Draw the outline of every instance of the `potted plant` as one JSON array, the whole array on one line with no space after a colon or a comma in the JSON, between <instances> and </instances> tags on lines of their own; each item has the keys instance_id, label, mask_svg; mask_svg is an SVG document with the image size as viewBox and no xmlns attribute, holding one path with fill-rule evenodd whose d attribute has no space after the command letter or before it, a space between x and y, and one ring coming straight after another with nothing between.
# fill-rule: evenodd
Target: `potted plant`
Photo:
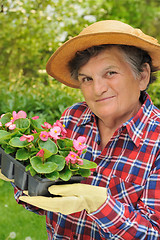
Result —
<instances>
[{"instance_id":1,"label":"potted plant","mask_svg":"<svg viewBox=\"0 0 160 240\"><path fill-rule=\"evenodd\" d=\"M23 111L15 112L3 114L0 119L0 141L1 169L2 173L7 177L12 179L13 178L16 185L24 190L28 190L30 195L47 195L48 193L47 188L52 184L62 184L68 181L72 183L73 181L77 182L90 175L91 173L90 169L95 168L97 165L93 162L80 158L80 155L86 150L85 137L81 136L72 141L66 137L67 132L64 126L58 120L52 125L43 119L41 119L37 116L31 118L27 118L27 114ZM36 185L43 183L37 189Z\"/></svg>"}]
</instances>

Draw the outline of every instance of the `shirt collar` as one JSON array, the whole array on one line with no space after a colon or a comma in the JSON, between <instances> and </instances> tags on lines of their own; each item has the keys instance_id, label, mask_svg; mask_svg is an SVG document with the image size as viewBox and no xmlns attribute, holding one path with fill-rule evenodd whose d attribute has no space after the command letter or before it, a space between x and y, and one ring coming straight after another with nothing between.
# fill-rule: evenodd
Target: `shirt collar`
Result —
<instances>
[{"instance_id":1,"label":"shirt collar","mask_svg":"<svg viewBox=\"0 0 160 240\"><path fill-rule=\"evenodd\" d=\"M151 102L150 96L146 93L145 92L146 97L144 102L137 114L126 122L121 126L122 128L124 127L127 129L128 133L132 140L135 144L138 147L141 141L144 131L144 129L149 118L150 117L153 105L152 100ZM86 108L81 117L79 120L78 124L77 124L78 126L88 124L86 123L92 122L95 120L95 116L90 109L86 103Z\"/></svg>"},{"instance_id":2,"label":"shirt collar","mask_svg":"<svg viewBox=\"0 0 160 240\"><path fill-rule=\"evenodd\" d=\"M88 123L94 121L95 117L95 116L90 109L86 103L86 109L85 110L81 116L78 123L77 124L78 126L87 124Z\"/></svg>"},{"instance_id":3,"label":"shirt collar","mask_svg":"<svg viewBox=\"0 0 160 240\"><path fill-rule=\"evenodd\" d=\"M138 147L140 143L143 136L146 125L151 114L152 108L153 108L153 104L151 100L149 95L146 92L146 98L143 104L137 114L122 125L125 126L127 130L129 135L134 143Z\"/></svg>"}]
</instances>

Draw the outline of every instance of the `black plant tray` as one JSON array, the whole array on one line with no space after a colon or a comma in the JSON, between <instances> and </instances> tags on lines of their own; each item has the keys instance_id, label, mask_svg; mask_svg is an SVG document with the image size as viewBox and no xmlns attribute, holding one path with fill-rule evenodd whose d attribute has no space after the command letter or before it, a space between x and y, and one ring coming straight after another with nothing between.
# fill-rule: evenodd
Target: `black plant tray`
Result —
<instances>
[{"instance_id":1,"label":"black plant tray","mask_svg":"<svg viewBox=\"0 0 160 240\"><path fill-rule=\"evenodd\" d=\"M10 179L14 179L14 182L16 186L23 190L28 190L28 194L31 196L52 196L48 191L48 187L52 185L68 184L77 183L78 183L85 179L84 177L80 176L72 176L70 180L68 181L64 181L60 179L58 179L54 181L52 181L46 178L42 178L37 175L33 176L28 172L25 171L25 166L20 162L16 160L10 155L5 153L5 152L1 147L0 149L0 166L2 174L6 176L6 177Z\"/></svg>"}]
</instances>

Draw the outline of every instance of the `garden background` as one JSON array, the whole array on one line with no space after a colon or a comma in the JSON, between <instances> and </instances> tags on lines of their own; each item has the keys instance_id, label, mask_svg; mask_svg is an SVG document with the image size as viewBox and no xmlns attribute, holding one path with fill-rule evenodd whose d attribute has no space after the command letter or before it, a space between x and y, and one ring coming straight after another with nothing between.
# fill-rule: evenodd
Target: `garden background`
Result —
<instances>
[{"instance_id":1,"label":"garden background","mask_svg":"<svg viewBox=\"0 0 160 240\"><path fill-rule=\"evenodd\" d=\"M26 111L29 117L36 115L43 116L52 124L55 120L59 118L64 109L75 102L83 100L79 90L75 89L74 90L64 86L48 76L45 71L45 66L47 61L51 55L61 44L72 36L76 35L85 27L96 21L108 19L120 20L133 26L141 29L147 34L151 35L160 41L160 0L61 0L1 0L0 3L0 113L16 111L22 110ZM27 211L17 204L13 198L13 190L10 183L0 180L0 240L14 239L19 240L47 240L47 235L45 225L45 217L37 215ZM148 91L155 105L160 108L160 75L158 81L149 87Z\"/></svg>"}]
</instances>

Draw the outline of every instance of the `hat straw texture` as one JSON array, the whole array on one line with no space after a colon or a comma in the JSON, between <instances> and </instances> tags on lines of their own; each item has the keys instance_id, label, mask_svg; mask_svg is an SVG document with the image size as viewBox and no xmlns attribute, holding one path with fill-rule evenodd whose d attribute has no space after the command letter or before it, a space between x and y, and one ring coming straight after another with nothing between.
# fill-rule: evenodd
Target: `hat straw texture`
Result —
<instances>
[{"instance_id":1,"label":"hat straw texture","mask_svg":"<svg viewBox=\"0 0 160 240\"><path fill-rule=\"evenodd\" d=\"M79 82L71 78L70 71L69 72L68 62L73 59L77 51L81 51L93 46L104 44L118 44L134 46L142 49L148 52L148 53L152 59L152 64L160 70L160 45L156 39L150 36L145 34L139 29L134 28L129 25L119 21L113 20L103 20L105 21L96 22L82 30L78 36L74 37L67 41L60 47L55 51L48 61L46 67L47 73L54 78L59 81L68 86L75 88L79 88Z\"/></svg>"}]
</instances>

